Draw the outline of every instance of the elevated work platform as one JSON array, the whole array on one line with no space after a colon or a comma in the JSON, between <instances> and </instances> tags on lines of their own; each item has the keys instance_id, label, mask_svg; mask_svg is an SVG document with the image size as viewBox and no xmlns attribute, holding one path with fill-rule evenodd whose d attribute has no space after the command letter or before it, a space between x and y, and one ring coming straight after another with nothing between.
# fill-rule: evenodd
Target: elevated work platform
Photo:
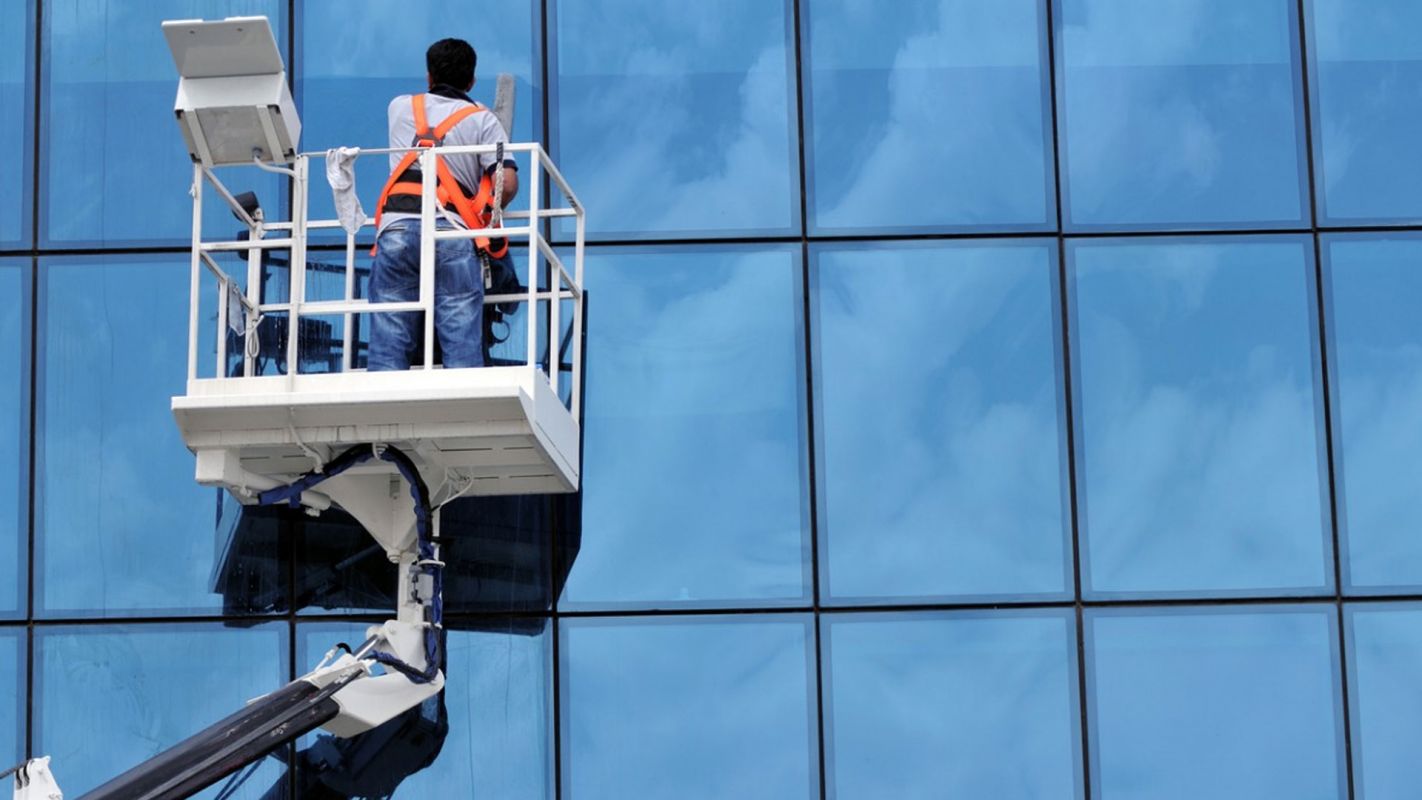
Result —
<instances>
[{"instance_id":1,"label":"elevated work platform","mask_svg":"<svg viewBox=\"0 0 1422 800\"><path fill-rule=\"evenodd\" d=\"M438 504L459 495L505 495L576 492L579 486L583 210L538 144L510 144L501 149L506 157L527 158L528 210L505 212L501 228L437 230L434 202L424 202L419 297L409 302L373 303L357 296L356 235L374 233L370 224L308 219L311 161L326 154L296 154L290 169L257 162L252 166L292 177L292 220L269 222L252 201L238 201L203 162L194 163L194 208L189 364L186 392L171 402L185 444L197 455L197 479L204 484L229 488L241 503L255 502L255 493L290 482L356 445L392 446L410 455ZM526 353L504 353L496 366L445 370L438 366L434 342L434 256L437 242L483 235L504 236L529 285L485 297L486 307L498 303L507 324L520 326ZM359 320L385 312L420 312L423 316L423 355L409 371L374 373L355 368ZM396 473L388 462L373 458L301 501L315 513L335 503L356 515L372 531L388 528L389 493L378 478ZM204 187L216 195L248 229L238 240L205 241L201 229ZM547 220L559 217L572 218L576 231L571 271L541 234ZM308 301L309 271L344 272L344 297ZM433 157L495 151L492 145L428 148L420 153L425 175L434 175ZM308 238L318 231L327 243L344 228L346 247L321 251L321 262L308 262ZM390 149L356 151L376 169L385 170ZM547 203L540 194L545 177L564 204ZM407 537L377 535L393 554ZM277 250L283 251L281 275L272 276ZM207 377L198 375L203 358L214 358ZM311 330L326 331L327 340L312 345ZM204 306L204 283L217 289ZM221 266L239 265L235 277ZM328 263L344 255L344 266Z\"/></svg>"}]
</instances>

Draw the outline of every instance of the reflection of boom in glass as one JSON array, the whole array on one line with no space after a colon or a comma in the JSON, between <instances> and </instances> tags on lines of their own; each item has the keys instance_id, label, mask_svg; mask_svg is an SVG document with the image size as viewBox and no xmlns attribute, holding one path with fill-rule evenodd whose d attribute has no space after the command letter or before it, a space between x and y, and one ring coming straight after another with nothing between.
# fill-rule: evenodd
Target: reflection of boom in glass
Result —
<instances>
[{"instance_id":1,"label":"reflection of boom in glass","mask_svg":"<svg viewBox=\"0 0 1422 800\"><path fill-rule=\"evenodd\" d=\"M162 25L179 72L177 119L193 161L193 232L187 388L171 405L186 445L195 453L197 482L223 490L217 514L221 548L213 585L226 596L233 569L252 556L241 547L243 524L261 520L260 505L300 509L313 516L335 509L353 517L374 539L351 545L303 602L336 607L383 594L351 592L341 586L345 577L387 562L395 565L394 619L368 629L363 644L334 646L312 671L84 796L95 800L180 798L232 775L224 795L251 774L247 766L318 727L332 735L301 755L308 767L319 762L345 790L384 795L436 756L447 728L441 695L444 684L444 584L448 573L468 572L480 557L460 549L486 545L529 574L523 585L505 575L505 597L520 589L546 609L577 549L575 524L559 564L488 534L455 544L448 524L441 537L441 508L462 496L505 497L516 512L527 495L569 495L580 488L583 209L539 144L416 148L423 175L419 298L412 302L374 304L356 295L355 240L363 221L308 219L311 161L329 155L297 153L300 128L279 51L265 17L209 21L170 21ZM435 241L502 236L528 255L525 283L514 292L485 297L486 306L523 310L522 357L502 352L484 368L438 369L434 337ZM527 160L528 211L497 214L485 229L436 229L435 154L503 154ZM370 313L422 312L424 358L409 372L366 372L356 368L356 322ZM234 196L212 171L217 166L239 166L280 173L292 181L292 219L270 222L252 195ZM210 190L246 227L235 241L203 241L202 212ZM15 770L15 800L61 797L45 757ZM577 232L571 273L541 235L546 221L573 217ZM343 266L307 261L310 232L336 233L344 224L346 246ZM211 334L200 323L205 287L215 285L215 363L200 371L200 353ZM342 299L306 300L310 278L324 271L344 280ZM501 75L496 110L507 130L512 118L512 81ZM382 163L393 150L342 150L332 158L377 154ZM563 205L540 196L545 173ZM230 275L218 261L234 257L244 269ZM261 609L270 601L248 596L241 600Z\"/></svg>"}]
</instances>

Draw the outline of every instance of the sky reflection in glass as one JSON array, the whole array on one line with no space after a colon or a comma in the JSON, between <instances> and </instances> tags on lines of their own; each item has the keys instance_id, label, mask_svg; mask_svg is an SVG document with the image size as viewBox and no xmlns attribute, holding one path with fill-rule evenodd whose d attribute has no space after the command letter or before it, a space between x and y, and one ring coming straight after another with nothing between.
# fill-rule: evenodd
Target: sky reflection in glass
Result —
<instances>
[{"instance_id":1,"label":"sky reflection in glass","mask_svg":"<svg viewBox=\"0 0 1422 800\"><path fill-rule=\"evenodd\" d=\"M584 442L583 544L564 593L563 608L772 603L807 600L810 592L806 489L800 270L796 249L700 248L692 250L600 249L588 256L586 270L589 301Z\"/></svg>"},{"instance_id":2,"label":"sky reflection in glass","mask_svg":"<svg viewBox=\"0 0 1422 800\"><path fill-rule=\"evenodd\" d=\"M508 624L490 620L486 630L449 630L447 644L446 690L442 693L449 729L435 762L401 781L391 798L486 797L507 800L544 800L552 797L552 754L551 633L546 625L535 634L509 630ZM298 630L298 673L315 666L323 654L338 641L362 641L367 625L316 623L301 625ZM301 739L300 748L308 759L319 732ZM471 623L446 621L452 629Z\"/></svg>"},{"instance_id":3,"label":"sky reflection in glass","mask_svg":"<svg viewBox=\"0 0 1422 800\"><path fill-rule=\"evenodd\" d=\"M24 655L25 632L23 628L0 628L0 761L9 765L17 762L24 757L24 703L26 697ZM0 782L0 789L9 789L9 783Z\"/></svg>"},{"instance_id":4,"label":"sky reflection in glass","mask_svg":"<svg viewBox=\"0 0 1422 800\"><path fill-rule=\"evenodd\" d=\"M0 16L0 153L7 154L0 162L0 248L29 245L31 236L32 193L30 189L33 174L32 165L33 63L33 27L35 3L26 3L23 11L13 6Z\"/></svg>"},{"instance_id":5,"label":"sky reflection in glass","mask_svg":"<svg viewBox=\"0 0 1422 800\"><path fill-rule=\"evenodd\" d=\"M824 597L839 601L1005 595L1062 596L1071 589L1058 354L1057 249L1055 243L826 246L813 251L818 453L820 459L822 582Z\"/></svg>"},{"instance_id":6,"label":"sky reflection in glass","mask_svg":"<svg viewBox=\"0 0 1422 800\"><path fill-rule=\"evenodd\" d=\"M1253 610L1087 610L1088 721L1091 728L1092 778L1095 796L1103 800L1150 797L1154 800L1197 800L1201 798L1284 798L1310 800L1345 797L1335 611L1331 605Z\"/></svg>"},{"instance_id":7,"label":"sky reflection in glass","mask_svg":"<svg viewBox=\"0 0 1422 800\"><path fill-rule=\"evenodd\" d=\"M41 156L42 172L41 243L57 246L183 244L190 240L192 164L172 112L178 77L160 27L162 20L262 15L269 17L278 46L285 52L285 3L275 0L58 0L44 4L44 49ZM284 205L283 179L251 168L220 168L217 173L233 193L256 190L264 208L273 211ZM214 198L205 205L205 232L211 239L232 236L238 225L227 206Z\"/></svg>"},{"instance_id":8,"label":"sky reflection in glass","mask_svg":"<svg viewBox=\"0 0 1422 800\"><path fill-rule=\"evenodd\" d=\"M1287 0L1053 0L1057 16L1058 86L1065 223L1071 229L1250 227L1303 224L1307 199L1295 4Z\"/></svg>"},{"instance_id":9,"label":"sky reflection in glass","mask_svg":"<svg viewBox=\"0 0 1422 800\"><path fill-rule=\"evenodd\" d=\"M1342 224L1364 222L1416 223L1422 220L1422 151L1416 144L1422 140L1422 39L1416 35L1422 24L1422 6L1413 0L1371 0L1362 3L1345 0L1308 0L1310 61L1316 172L1320 221Z\"/></svg>"},{"instance_id":10,"label":"sky reflection in glass","mask_svg":"<svg viewBox=\"0 0 1422 800\"><path fill-rule=\"evenodd\" d=\"M184 390L187 342L188 257L184 256L116 256L49 258L41 261L40 349L38 410L36 604L40 614L55 616L209 612L221 609L221 599L209 589L216 541L217 493L194 482L194 460L183 444L170 410L170 397Z\"/></svg>"},{"instance_id":11,"label":"sky reflection in glass","mask_svg":"<svg viewBox=\"0 0 1422 800\"><path fill-rule=\"evenodd\" d=\"M806 126L812 131L807 152L811 181L809 208L814 230L1039 229L1055 226L1047 88L1045 5L1038 0L911 0L894 4L892 11L853 0L815 0L802 5L808 44Z\"/></svg>"},{"instance_id":12,"label":"sky reflection in glass","mask_svg":"<svg viewBox=\"0 0 1422 800\"><path fill-rule=\"evenodd\" d=\"M565 620L562 624L562 781L566 800L620 800L624 798L676 798L680 800L721 800L725 798L773 798L787 800L819 797L814 739L811 634L809 617L758 617L698 617L685 619Z\"/></svg>"},{"instance_id":13,"label":"sky reflection in glass","mask_svg":"<svg viewBox=\"0 0 1422 800\"><path fill-rule=\"evenodd\" d=\"M1074 365L1080 422L1078 495L1081 506L1084 590L1097 597L1143 594L1241 594L1286 591L1319 592L1332 588L1331 543L1326 518L1311 242L1303 237L1180 240L1148 244L1120 240L1067 245L1074 295Z\"/></svg>"},{"instance_id":14,"label":"sky reflection in glass","mask_svg":"<svg viewBox=\"0 0 1422 800\"><path fill-rule=\"evenodd\" d=\"M1075 624L1070 611L1018 613L826 615L824 619L827 774L837 800L922 797L1023 798L1082 796Z\"/></svg>"},{"instance_id":15,"label":"sky reflection in glass","mask_svg":"<svg viewBox=\"0 0 1422 800\"><path fill-rule=\"evenodd\" d=\"M13 377L0 383L0 618L23 616L26 607L27 587L27 520L29 423L27 411L30 318L28 311L30 292L28 260L0 259L0 375Z\"/></svg>"},{"instance_id":16,"label":"sky reflection in glass","mask_svg":"<svg viewBox=\"0 0 1422 800\"><path fill-rule=\"evenodd\" d=\"M38 628L36 633L35 752L50 755L66 796L77 797L238 710L251 699L280 688L288 679L286 624L270 623L241 630L216 624L171 623L150 625ZM284 772L274 757L269 757L232 800L264 800L263 794ZM195 796L209 800L217 795L217 786Z\"/></svg>"},{"instance_id":17,"label":"sky reflection in glass","mask_svg":"<svg viewBox=\"0 0 1422 800\"><path fill-rule=\"evenodd\" d=\"M434 41L447 37L465 38L477 51L476 82L469 94L474 99L492 108L498 73L510 73L515 77L516 99L512 141L540 141L542 137L541 67L538 60L537 0L497 0L479 3L476 12L450 14L449 8L439 3L392 3L385 0L310 0L298 5L301 67L297 86L303 123L303 149L315 151L340 146L388 148L387 107L394 97L427 89L425 51ZM385 155L362 157L356 164L356 188L367 214L373 218L377 199L389 172ZM324 179L316 177L311 194L311 218L333 218L334 207ZM521 188L520 201L528 197L528 186ZM528 208L516 200L512 208ZM527 158L518 159L526 171Z\"/></svg>"},{"instance_id":18,"label":"sky reflection in glass","mask_svg":"<svg viewBox=\"0 0 1422 800\"><path fill-rule=\"evenodd\" d=\"M1350 605L1346 611L1351 735L1355 789L1359 800L1409 797L1422 782L1422 761L1417 760L1414 744L1422 735L1422 688L1416 677L1422 670L1422 608L1415 604Z\"/></svg>"},{"instance_id":19,"label":"sky reflection in glass","mask_svg":"<svg viewBox=\"0 0 1422 800\"><path fill-rule=\"evenodd\" d=\"M1416 313L1422 294L1422 235L1388 234L1377 236L1331 236L1324 239L1323 253L1329 305L1330 371L1334 390L1335 478L1341 494L1339 509L1345 556L1345 584L1375 591L1422 584L1422 543L1416 533L1422 521L1422 384L1422 322Z\"/></svg>"},{"instance_id":20,"label":"sky reflection in glass","mask_svg":"<svg viewBox=\"0 0 1422 800\"><path fill-rule=\"evenodd\" d=\"M784 0L724 0L714 3L669 3L659 0L549 0L550 21L556 18L554 74L551 133L560 169L589 210L589 234L620 238L732 234L786 234L799 231L799 209L790 13Z\"/></svg>"}]
</instances>

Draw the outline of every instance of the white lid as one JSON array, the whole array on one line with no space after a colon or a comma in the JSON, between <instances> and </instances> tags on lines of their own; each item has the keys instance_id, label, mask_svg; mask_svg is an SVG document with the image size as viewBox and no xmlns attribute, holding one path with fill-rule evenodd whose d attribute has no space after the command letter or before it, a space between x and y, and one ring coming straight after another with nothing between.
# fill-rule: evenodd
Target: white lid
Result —
<instances>
[{"instance_id":1,"label":"white lid","mask_svg":"<svg viewBox=\"0 0 1422 800\"><path fill-rule=\"evenodd\" d=\"M215 21L193 20L172 20L163 22L162 27L179 73L184 78L195 78L272 74L281 73L284 69L281 56L266 16L232 17Z\"/></svg>"}]
</instances>

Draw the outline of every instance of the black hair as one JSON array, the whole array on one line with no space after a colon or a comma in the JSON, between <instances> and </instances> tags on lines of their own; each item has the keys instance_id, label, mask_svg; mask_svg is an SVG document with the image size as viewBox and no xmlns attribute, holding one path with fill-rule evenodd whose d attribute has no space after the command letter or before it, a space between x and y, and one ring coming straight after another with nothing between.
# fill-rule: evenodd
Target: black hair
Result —
<instances>
[{"instance_id":1,"label":"black hair","mask_svg":"<svg viewBox=\"0 0 1422 800\"><path fill-rule=\"evenodd\" d=\"M426 54L427 70L433 84L444 84L462 90L470 86L473 82L477 57L475 50L468 42L455 38L446 38L436 42L429 47Z\"/></svg>"}]
</instances>

